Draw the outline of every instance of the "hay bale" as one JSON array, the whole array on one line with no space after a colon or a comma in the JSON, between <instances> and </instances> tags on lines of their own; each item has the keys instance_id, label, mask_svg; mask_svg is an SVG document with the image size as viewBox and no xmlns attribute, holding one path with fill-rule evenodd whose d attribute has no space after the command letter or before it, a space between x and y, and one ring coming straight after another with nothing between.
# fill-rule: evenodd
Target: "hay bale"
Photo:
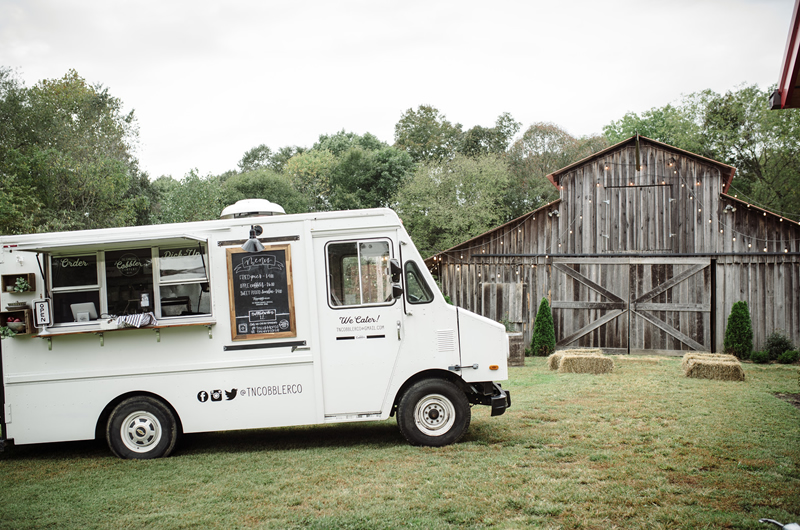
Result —
<instances>
[{"instance_id":1,"label":"hay bale","mask_svg":"<svg viewBox=\"0 0 800 530\"><path fill-rule=\"evenodd\" d=\"M548 367L552 370L558 370L562 359L565 355L584 356L603 356L601 348L586 348L584 349L576 349L560 350L552 354L548 358Z\"/></svg>"},{"instance_id":2,"label":"hay bale","mask_svg":"<svg viewBox=\"0 0 800 530\"><path fill-rule=\"evenodd\" d=\"M562 373L583 373L600 374L612 372L614 367L614 361L609 357L594 354L596 355L563 355L557 372Z\"/></svg>"},{"instance_id":3,"label":"hay bale","mask_svg":"<svg viewBox=\"0 0 800 530\"><path fill-rule=\"evenodd\" d=\"M739 361L735 356L727 354L716 354L697 352L690 352L683 356L681 365L684 372L687 370L689 362L693 360L717 361L728 362L734 362L738 363Z\"/></svg>"},{"instance_id":4,"label":"hay bale","mask_svg":"<svg viewBox=\"0 0 800 530\"><path fill-rule=\"evenodd\" d=\"M562 356L561 352L555 352L548 357L548 368L551 370L557 370L561 360Z\"/></svg>"},{"instance_id":5,"label":"hay bale","mask_svg":"<svg viewBox=\"0 0 800 530\"><path fill-rule=\"evenodd\" d=\"M730 381L745 381L745 375L741 365L738 361L733 362L722 360L700 359L692 359L687 364L685 372L686 377Z\"/></svg>"}]
</instances>

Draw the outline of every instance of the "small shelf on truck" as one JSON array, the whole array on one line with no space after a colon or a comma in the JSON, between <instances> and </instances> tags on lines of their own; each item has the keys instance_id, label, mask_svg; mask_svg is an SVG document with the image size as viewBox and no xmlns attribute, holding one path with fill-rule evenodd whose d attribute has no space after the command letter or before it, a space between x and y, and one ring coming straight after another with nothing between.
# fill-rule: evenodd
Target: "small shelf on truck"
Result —
<instances>
[{"instance_id":1,"label":"small shelf on truck","mask_svg":"<svg viewBox=\"0 0 800 530\"><path fill-rule=\"evenodd\" d=\"M69 328L64 328L50 327L45 330L40 332L35 336L39 338L50 338L60 336L87 334L98 334L121 331L152 330L158 330L170 328L197 326L203 326L209 329L216 324L216 320L204 320L206 321L180 322L143 326L139 328L133 327L117 327L111 328L95 327L91 329L82 328L78 330L72 330Z\"/></svg>"},{"instance_id":2,"label":"small shelf on truck","mask_svg":"<svg viewBox=\"0 0 800 530\"><path fill-rule=\"evenodd\" d=\"M18 278L24 278L30 286L28 290L22 292L34 292L36 288L36 277L34 273L20 273L18 274L3 274L0 278L0 283L2 290L2 292L18 292L13 290L13 288L16 284ZM12 290L8 291L10 287Z\"/></svg>"},{"instance_id":3,"label":"small shelf on truck","mask_svg":"<svg viewBox=\"0 0 800 530\"><path fill-rule=\"evenodd\" d=\"M10 319L19 319L19 321L25 325L24 331L16 331L16 335L30 335L33 329L32 322L32 314L30 309L21 309L23 310L4 311L0 312L0 327L8 326Z\"/></svg>"}]
</instances>

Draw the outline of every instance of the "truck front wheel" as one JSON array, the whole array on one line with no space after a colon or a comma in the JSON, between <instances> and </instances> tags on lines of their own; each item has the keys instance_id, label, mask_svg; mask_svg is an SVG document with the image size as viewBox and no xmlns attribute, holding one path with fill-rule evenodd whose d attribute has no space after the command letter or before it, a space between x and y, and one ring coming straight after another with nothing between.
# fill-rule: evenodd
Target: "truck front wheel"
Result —
<instances>
[{"instance_id":1,"label":"truck front wheel","mask_svg":"<svg viewBox=\"0 0 800 530\"><path fill-rule=\"evenodd\" d=\"M174 448L177 440L177 424L171 410L160 401L148 396L137 396L125 400L115 407L110 416L107 424L106 435L109 447L116 456L126 459L150 459L168 456Z\"/></svg>"},{"instance_id":2,"label":"truck front wheel","mask_svg":"<svg viewBox=\"0 0 800 530\"><path fill-rule=\"evenodd\" d=\"M441 379L426 379L413 384L403 395L398 405L397 418L399 428L406 439L413 445L436 446L448 445L459 440L469 427L471 416L470 406L465 394L452 382Z\"/></svg>"}]
</instances>

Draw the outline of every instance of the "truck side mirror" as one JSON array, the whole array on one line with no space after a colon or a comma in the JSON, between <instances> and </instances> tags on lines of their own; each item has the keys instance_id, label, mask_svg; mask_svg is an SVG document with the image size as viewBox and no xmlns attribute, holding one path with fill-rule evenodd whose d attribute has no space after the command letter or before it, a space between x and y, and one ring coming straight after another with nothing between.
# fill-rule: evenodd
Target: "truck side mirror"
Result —
<instances>
[{"instance_id":1,"label":"truck side mirror","mask_svg":"<svg viewBox=\"0 0 800 530\"><path fill-rule=\"evenodd\" d=\"M392 288L392 295L393 299L397 299L402 297L404 291L400 283L393 283Z\"/></svg>"},{"instance_id":2,"label":"truck side mirror","mask_svg":"<svg viewBox=\"0 0 800 530\"><path fill-rule=\"evenodd\" d=\"M391 281L394 283L399 283L401 276L402 272L402 268L399 259L390 259L390 265Z\"/></svg>"}]
</instances>

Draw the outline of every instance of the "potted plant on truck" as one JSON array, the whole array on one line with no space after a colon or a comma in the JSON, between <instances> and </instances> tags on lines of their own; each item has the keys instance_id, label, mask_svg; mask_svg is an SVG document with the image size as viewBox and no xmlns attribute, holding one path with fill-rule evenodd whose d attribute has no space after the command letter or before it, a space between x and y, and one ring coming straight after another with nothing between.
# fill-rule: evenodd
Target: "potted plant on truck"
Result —
<instances>
[{"instance_id":1,"label":"potted plant on truck","mask_svg":"<svg viewBox=\"0 0 800 530\"><path fill-rule=\"evenodd\" d=\"M25 277L17 277L13 289L14 292L20 293L27 292L32 290L32 286Z\"/></svg>"}]
</instances>

